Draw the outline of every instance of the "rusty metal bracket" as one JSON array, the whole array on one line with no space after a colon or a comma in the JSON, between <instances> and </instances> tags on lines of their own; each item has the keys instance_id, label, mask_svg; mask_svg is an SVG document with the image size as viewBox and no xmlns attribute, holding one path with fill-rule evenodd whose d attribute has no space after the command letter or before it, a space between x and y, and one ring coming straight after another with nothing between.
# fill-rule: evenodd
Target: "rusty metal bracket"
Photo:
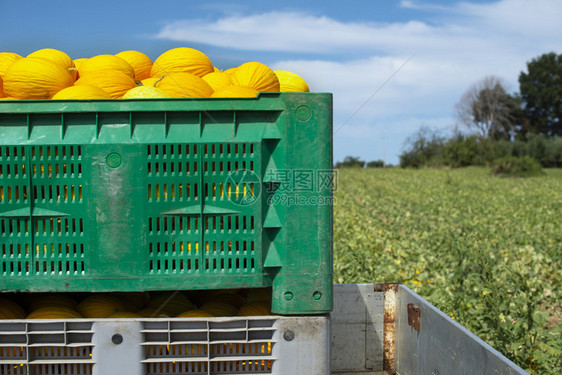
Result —
<instances>
[{"instance_id":1,"label":"rusty metal bracket","mask_svg":"<svg viewBox=\"0 0 562 375\"><path fill-rule=\"evenodd\" d=\"M412 326L415 330L419 332L420 330L420 319L421 309L413 303L409 303L407 306L408 310L408 325Z\"/></svg>"}]
</instances>

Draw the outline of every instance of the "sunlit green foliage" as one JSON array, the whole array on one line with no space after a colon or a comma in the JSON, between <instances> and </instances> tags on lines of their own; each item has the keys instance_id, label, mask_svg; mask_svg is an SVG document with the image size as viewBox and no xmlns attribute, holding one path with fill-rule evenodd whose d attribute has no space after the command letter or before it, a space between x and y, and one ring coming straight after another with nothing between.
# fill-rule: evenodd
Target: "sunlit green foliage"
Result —
<instances>
[{"instance_id":1,"label":"sunlit green foliage","mask_svg":"<svg viewBox=\"0 0 562 375\"><path fill-rule=\"evenodd\" d=\"M334 281L341 283L376 282L401 282L420 294L530 373L558 374L561 367L562 328L560 311L562 307L562 170L548 170L540 177L507 179L492 176L488 168L465 168L450 170L359 169L340 170L334 210L335 251L334 256Z\"/></svg>"}]
</instances>

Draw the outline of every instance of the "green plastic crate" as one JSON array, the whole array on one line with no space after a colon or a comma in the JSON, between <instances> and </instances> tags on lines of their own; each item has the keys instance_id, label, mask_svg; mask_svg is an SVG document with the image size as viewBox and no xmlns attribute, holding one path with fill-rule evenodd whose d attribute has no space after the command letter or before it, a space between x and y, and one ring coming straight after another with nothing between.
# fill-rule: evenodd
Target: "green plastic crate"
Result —
<instances>
[{"instance_id":1,"label":"green plastic crate","mask_svg":"<svg viewBox=\"0 0 562 375\"><path fill-rule=\"evenodd\" d=\"M35 101L0 102L0 257L1 291L121 291L273 287L273 312L284 314L326 313L332 309L332 193L334 182L332 171L332 95L322 93L269 93L246 99L196 99Z\"/></svg>"}]
</instances>

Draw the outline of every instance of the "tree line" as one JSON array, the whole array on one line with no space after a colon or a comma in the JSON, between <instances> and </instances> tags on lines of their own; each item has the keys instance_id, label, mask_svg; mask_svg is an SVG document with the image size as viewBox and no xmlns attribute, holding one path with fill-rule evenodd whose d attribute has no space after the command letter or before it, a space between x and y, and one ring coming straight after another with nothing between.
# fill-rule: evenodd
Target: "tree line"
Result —
<instances>
[{"instance_id":1,"label":"tree line","mask_svg":"<svg viewBox=\"0 0 562 375\"><path fill-rule=\"evenodd\" d=\"M426 127L422 127L417 133L408 138L405 149L400 156L400 166L417 168L425 166L447 165L453 167L461 167L471 165L486 165L499 158L512 157L527 157L535 159L544 167L562 167L562 56L552 52L540 56L527 63L527 72L521 72L519 76L519 93L507 93L504 82L498 77L488 76L471 86L462 96L455 109L460 123L468 132L457 129L451 137L444 137Z\"/></svg>"}]
</instances>

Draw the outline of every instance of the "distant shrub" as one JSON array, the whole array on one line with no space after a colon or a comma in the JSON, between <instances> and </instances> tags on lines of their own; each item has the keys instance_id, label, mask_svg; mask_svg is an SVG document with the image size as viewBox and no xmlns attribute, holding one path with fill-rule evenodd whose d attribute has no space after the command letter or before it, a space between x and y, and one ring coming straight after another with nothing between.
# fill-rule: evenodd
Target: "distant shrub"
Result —
<instances>
[{"instance_id":1,"label":"distant shrub","mask_svg":"<svg viewBox=\"0 0 562 375\"><path fill-rule=\"evenodd\" d=\"M360 159L359 157L346 156L343 161L339 162L336 163L334 167L337 168L364 168L365 166L365 161Z\"/></svg>"},{"instance_id":2,"label":"distant shrub","mask_svg":"<svg viewBox=\"0 0 562 375\"><path fill-rule=\"evenodd\" d=\"M368 168L384 168L385 166L385 162L382 160L375 160L367 163L366 166Z\"/></svg>"},{"instance_id":3,"label":"distant shrub","mask_svg":"<svg viewBox=\"0 0 562 375\"><path fill-rule=\"evenodd\" d=\"M417 133L407 139L406 144L406 150L399 156L400 160L400 167L405 168L418 168L432 166L437 166L441 165L441 153L445 142L445 138L439 135L437 132L423 126Z\"/></svg>"},{"instance_id":4,"label":"distant shrub","mask_svg":"<svg viewBox=\"0 0 562 375\"><path fill-rule=\"evenodd\" d=\"M526 177L535 176L543 174L541 166L537 160L528 156L518 157L508 156L503 158L495 159L491 165L492 174L504 177Z\"/></svg>"},{"instance_id":5,"label":"distant shrub","mask_svg":"<svg viewBox=\"0 0 562 375\"><path fill-rule=\"evenodd\" d=\"M493 159L493 150L491 142L476 135L467 136L460 134L458 134L447 141L443 146L443 150L442 152L444 164L454 168L477 165L481 166L486 164Z\"/></svg>"}]
</instances>

